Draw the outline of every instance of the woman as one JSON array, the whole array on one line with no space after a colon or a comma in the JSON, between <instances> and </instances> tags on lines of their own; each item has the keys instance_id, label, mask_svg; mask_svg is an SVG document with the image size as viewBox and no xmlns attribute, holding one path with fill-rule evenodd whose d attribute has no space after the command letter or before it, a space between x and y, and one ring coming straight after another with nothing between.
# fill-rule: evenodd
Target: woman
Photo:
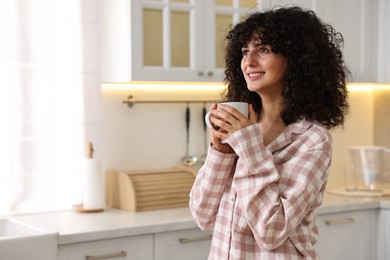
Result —
<instances>
[{"instance_id":1,"label":"woman","mask_svg":"<svg viewBox=\"0 0 390 260\"><path fill-rule=\"evenodd\" d=\"M342 125L348 109L346 82L347 69L344 64L340 48L344 38L331 27L321 22L314 12L303 10L297 7L277 9L251 15L244 21L236 25L227 35L226 63L225 80L228 85L225 101L244 101L249 103L249 119L229 106L214 104L210 109L211 121L215 128L210 130L211 145L205 163L199 171L190 194L190 208L197 225L204 230L214 230L209 259L318 259L314 246L318 237L316 209L321 205L327 182L332 153L332 139L328 130Z\"/></svg>"}]
</instances>

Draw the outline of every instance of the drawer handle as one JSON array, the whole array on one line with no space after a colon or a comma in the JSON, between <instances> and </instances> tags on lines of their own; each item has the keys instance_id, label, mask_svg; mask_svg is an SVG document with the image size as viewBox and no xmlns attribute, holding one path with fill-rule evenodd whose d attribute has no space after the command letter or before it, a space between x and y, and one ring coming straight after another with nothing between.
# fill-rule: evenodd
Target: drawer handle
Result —
<instances>
[{"instance_id":1,"label":"drawer handle","mask_svg":"<svg viewBox=\"0 0 390 260\"><path fill-rule=\"evenodd\" d=\"M185 244L195 242L211 240L212 239L212 235L207 235L209 236L194 238L179 238L179 242L182 244Z\"/></svg>"},{"instance_id":2,"label":"drawer handle","mask_svg":"<svg viewBox=\"0 0 390 260\"><path fill-rule=\"evenodd\" d=\"M332 220L327 220L324 222L328 225L335 225L346 224L353 223L356 221L352 218L348 218L344 219Z\"/></svg>"},{"instance_id":3,"label":"drawer handle","mask_svg":"<svg viewBox=\"0 0 390 260\"><path fill-rule=\"evenodd\" d=\"M92 256L88 256L88 255L84 258L87 260L94 260L105 259L114 258L118 257L127 256L127 253L124 251L120 251L122 252L110 254L104 255Z\"/></svg>"}]
</instances>

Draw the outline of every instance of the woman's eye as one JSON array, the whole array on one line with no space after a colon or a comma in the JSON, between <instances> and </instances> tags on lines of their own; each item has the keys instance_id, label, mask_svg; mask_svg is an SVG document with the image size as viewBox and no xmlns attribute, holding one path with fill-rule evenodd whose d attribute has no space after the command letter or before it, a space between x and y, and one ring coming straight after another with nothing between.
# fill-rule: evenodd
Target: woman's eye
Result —
<instances>
[{"instance_id":1,"label":"woman's eye","mask_svg":"<svg viewBox=\"0 0 390 260\"><path fill-rule=\"evenodd\" d=\"M267 54L271 51L269 49L265 47L261 47L260 49L259 47L259 54L264 55L262 54Z\"/></svg>"},{"instance_id":2,"label":"woman's eye","mask_svg":"<svg viewBox=\"0 0 390 260\"><path fill-rule=\"evenodd\" d=\"M242 55L245 56L249 53L249 50L245 49L242 50Z\"/></svg>"}]
</instances>

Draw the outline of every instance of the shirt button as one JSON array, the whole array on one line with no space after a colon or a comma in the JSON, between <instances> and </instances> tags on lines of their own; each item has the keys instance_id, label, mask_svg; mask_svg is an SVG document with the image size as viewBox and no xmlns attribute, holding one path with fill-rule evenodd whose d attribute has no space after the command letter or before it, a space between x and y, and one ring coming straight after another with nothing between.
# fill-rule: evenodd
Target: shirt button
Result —
<instances>
[{"instance_id":1,"label":"shirt button","mask_svg":"<svg viewBox=\"0 0 390 260\"><path fill-rule=\"evenodd\" d=\"M235 197L231 197L231 202L234 202L235 201Z\"/></svg>"},{"instance_id":2,"label":"shirt button","mask_svg":"<svg viewBox=\"0 0 390 260\"><path fill-rule=\"evenodd\" d=\"M230 230L228 230L227 229L226 234L230 236Z\"/></svg>"}]
</instances>

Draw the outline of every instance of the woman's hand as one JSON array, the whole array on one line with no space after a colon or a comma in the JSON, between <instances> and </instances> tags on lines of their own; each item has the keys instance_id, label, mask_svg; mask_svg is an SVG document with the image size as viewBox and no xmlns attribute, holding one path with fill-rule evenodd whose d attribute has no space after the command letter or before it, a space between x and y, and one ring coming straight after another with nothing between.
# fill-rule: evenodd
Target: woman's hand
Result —
<instances>
[{"instance_id":1,"label":"woman's hand","mask_svg":"<svg viewBox=\"0 0 390 260\"><path fill-rule=\"evenodd\" d=\"M213 104L210 109L210 121L215 128L210 129L210 138L213 148L221 152L226 153L232 153L233 151L231 147L226 143L222 143L222 140L226 139L230 135L239 130L253 124L257 122L257 116L251 104L249 104L249 118L246 117L234 108L226 105L220 104Z\"/></svg>"}]
</instances>

